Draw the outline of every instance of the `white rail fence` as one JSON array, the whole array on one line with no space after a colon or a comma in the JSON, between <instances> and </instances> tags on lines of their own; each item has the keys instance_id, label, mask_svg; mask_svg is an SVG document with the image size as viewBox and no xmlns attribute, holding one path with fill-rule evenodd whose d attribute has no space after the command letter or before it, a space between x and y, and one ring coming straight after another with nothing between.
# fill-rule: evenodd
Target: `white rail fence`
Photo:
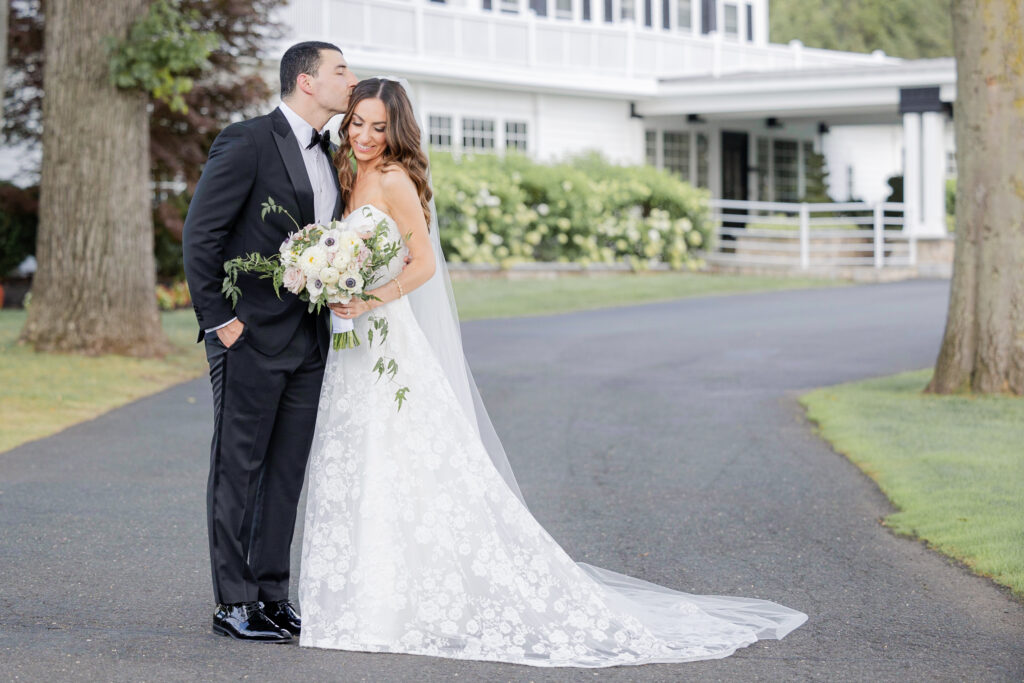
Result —
<instances>
[{"instance_id":1,"label":"white rail fence","mask_svg":"<svg viewBox=\"0 0 1024 683\"><path fill-rule=\"evenodd\" d=\"M917 265L917 240L903 231L904 209L901 203L786 203L731 200L712 200L711 205L716 226L716 238L710 257L714 262L758 266L781 266L807 270L813 267L912 267Z\"/></svg>"}]
</instances>

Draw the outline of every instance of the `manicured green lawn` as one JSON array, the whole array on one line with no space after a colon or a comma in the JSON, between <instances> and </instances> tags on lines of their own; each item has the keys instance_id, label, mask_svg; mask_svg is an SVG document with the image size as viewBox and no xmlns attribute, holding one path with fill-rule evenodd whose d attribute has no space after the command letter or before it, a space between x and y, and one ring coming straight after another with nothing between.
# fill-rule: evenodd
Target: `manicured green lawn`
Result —
<instances>
[{"instance_id":1,"label":"manicured green lawn","mask_svg":"<svg viewBox=\"0 0 1024 683\"><path fill-rule=\"evenodd\" d=\"M565 276L554 279L534 279L520 280L486 279L453 282L460 318L464 320L488 318L554 314L579 310L671 300L687 297L841 285L843 282L805 278L788 278L673 272L670 273L622 274L596 276Z\"/></svg>"},{"instance_id":2,"label":"manicured green lawn","mask_svg":"<svg viewBox=\"0 0 1024 683\"><path fill-rule=\"evenodd\" d=\"M162 359L135 359L116 356L88 357L64 354L38 354L15 342L26 318L23 311L0 311L0 422L0 452L51 434L129 402L200 375L207 371L203 346L194 343L197 328L193 312L189 309L162 314L164 327L178 351ZM691 296L830 285L828 281L704 275L687 273L661 273L646 275L618 275L602 277L567 277L551 280L481 280L456 282L454 286L462 319L549 314L584 309L658 301Z\"/></svg>"},{"instance_id":3,"label":"manicured green lawn","mask_svg":"<svg viewBox=\"0 0 1024 683\"><path fill-rule=\"evenodd\" d=\"M1010 588L1017 596L1024 597L1024 398L1006 397L937 396L921 394L932 373L925 370L816 390L801 398L810 418L819 424L822 435L873 479L899 510L884 521L895 532L921 538L934 548L965 563L976 572Z\"/></svg>"},{"instance_id":4,"label":"manicured green lawn","mask_svg":"<svg viewBox=\"0 0 1024 683\"><path fill-rule=\"evenodd\" d=\"M111 409L202 374L206 369L204 350L194 342L197 329L194 314L190 309L163 314L164 329L178 350L163 359L139 359L116 356L89 357L67 354L37 354L27 347L17 345L16 341L25 319L24 311L0 311L0 400L0 453L19 444L55 433L71 425L97 416Z\"/></svg>"}]
</instances>

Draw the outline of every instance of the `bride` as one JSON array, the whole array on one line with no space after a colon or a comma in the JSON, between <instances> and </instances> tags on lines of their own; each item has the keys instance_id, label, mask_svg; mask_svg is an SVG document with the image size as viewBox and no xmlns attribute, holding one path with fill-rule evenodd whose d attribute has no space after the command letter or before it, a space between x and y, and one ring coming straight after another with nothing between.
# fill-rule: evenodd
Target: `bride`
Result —
<instances>
[{"instance_id":1,"label":"bride","mask_svg":"<svg viewBox=\"0 0 1024 683\"><path fill-rule=\"evenodd\" d=\"M767 601L735 597L690 595L572 560L528 511L466 365L448 275L441 252L428 168L414 112L404 88L396 80L371 78L358 83L343 121L340 160L354 154L356 169L342 162L339 174L349 228L363 230L384 219L394 240L404 240L401 258L395 258L373 292L380 300L331 307L338 316L353 320L360 339L367 340L368 312L387 318L390 331L383 346L375 342L329 355L310 460L299 594L303 617L300 645L320 648L401 653L546 666L600 667L722 658L763 638L781 638L807 620L804 614ZM372 369L382 354L398 363L397 377L378 380ZM396 411L395 384L409 387L407 401Z\"/></svg>"}]
</instances>

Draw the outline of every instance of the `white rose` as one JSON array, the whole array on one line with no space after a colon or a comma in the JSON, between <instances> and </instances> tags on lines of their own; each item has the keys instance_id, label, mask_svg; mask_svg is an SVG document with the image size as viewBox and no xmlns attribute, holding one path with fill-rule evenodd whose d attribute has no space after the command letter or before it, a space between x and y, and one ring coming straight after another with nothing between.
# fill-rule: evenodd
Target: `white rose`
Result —
<instances>
[{"instance_id":1,"label":"white rose","mask_svg":"<svg viewBox=\"0 0 1024 683\"><path fill-rule=\"evenodd\" d=\"M330 266L326 266L319 271L319 279L326 285L331 286L337 284L341 276L339 272L336 268Z\"/></svg>"},{"instance_id":2,"label":"white rose","mask_svg":"<svg viewBox=\"0 0 1024 683\"><path fill-rule=\"evenodd\" d=\"M343 271L347 269L352 262L352 248L343 247L338 250L331 261L332 266L339 271Z\"/></svg>"},{"instance_id":3,"label":"white rose","mask_svg":"<svg viewBox=\"0 0 1024 683\"><path fill-rule=\"evenodd\" d=\"M351 247L350 254L359 247L362 246L363 242L356 232L349 230L341 232L338 237L339 243L342 247Z\"/></svg>"}]
</instances>

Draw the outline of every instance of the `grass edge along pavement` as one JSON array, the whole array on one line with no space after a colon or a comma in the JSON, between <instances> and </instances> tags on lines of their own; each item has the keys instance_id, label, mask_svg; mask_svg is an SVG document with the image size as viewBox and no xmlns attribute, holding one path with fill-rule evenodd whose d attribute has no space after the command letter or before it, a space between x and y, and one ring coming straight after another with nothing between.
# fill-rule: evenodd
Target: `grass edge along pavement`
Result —
<instances>
[{"instance_id":1,"label":"grass edge along pavement","mask_svg":"<svg viewBox=\"0 0 1024 683\"><path fill-rule=\"evenodd\" d=\"M39 354L15 343L25 320L25 311L14 310L0 311L0 423L0 453L32 440L43 438L120 406L206 373L204 346L194 343L197 327L192 309L162 313L163 326L177 351L161 359L140 359L109 355L90 357L67 354ZM834 281L794 278L773 278L672 272L636 275L628 274L588 277L572 276L553 279L517 280L464 280L453 283L462 320L487 318L551 314L613 306L655 302L685 297L835 285Z\"/></svg>"},{"instance_id":2,"label":"grass edge along pavement","mask_svg":"<svg viewBox=\"0 0 1024 683\"><path fill-rule=\"evenodd\" d=\"M161 314L163 327L176 350L162 358L132 358L114 355L93 356L35 353L30 347L17 344L17 338L24 324L26 313L21 310L0 311L0 395L0 453L32 440L40 439L176 384L198 377L206 371L205 352L202 345L195 344L197 326L193 310L187 309Z\"/></svg>"},{"instance_id":3,"label":"grass edge along pavement","mask_svg":"<svg viewBox=\"0 0 1024 683\"><path fill-rule=\"evenodd\" d=\"M931 548L960 561L976 573L1009 588L1018 599L1024 599L1024 398L1008 396L933 395L922 393L931 376L931 369L849 383L815 390L801 397L809 419L817 424L822 436L873 480L899 511L885 517L883 524L899 534L921 539Z\"/></svg>"}]
</instances>

